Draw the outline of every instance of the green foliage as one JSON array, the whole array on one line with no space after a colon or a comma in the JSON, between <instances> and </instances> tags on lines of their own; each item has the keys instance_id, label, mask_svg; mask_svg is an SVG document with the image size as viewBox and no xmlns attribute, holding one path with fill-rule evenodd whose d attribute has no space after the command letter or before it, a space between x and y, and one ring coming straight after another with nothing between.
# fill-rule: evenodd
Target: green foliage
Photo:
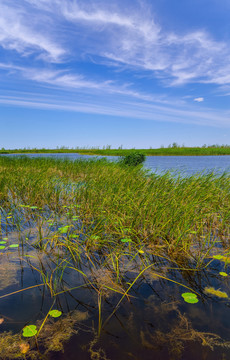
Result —
<instances>
[{"instance_id":1,"label":"green foliage","mask_svg":"<svg viewBox=\"0 0 230 360\"><path fill-rule=\"evenodd\" d=\"M133 166L137 166L141 164L145 161L145 157L146 158L144 154L140 152L133 152L129 154L124 156L120 159L119 163L123 165Z\"/></svg>"},{"instance_id":2,"label":"green foliage","mask_svg":"<svg viewBox=\"0 0 230 360\"><path fill-rule=\"evenodd\" d=\"M133 241L129 238L123 238L122 240L121 238L121 242L126 243L131 242Z\"/></svg>"},{"instance_id":3,"label":"green foliage","mask_svg":"<svg viewBox=\"0 0 230 360\"><path fill-rule=\"evenodd\" d=\"M183 145L181 146L174 142L171 146L171 144L167 147L161 146L161 148L157 148L155 149L151 147L148 149L137 149L137 151L142 153L148 156L165 155L230 155L230 145L226 144L220 145L204 145L200 147L187 147ZM111 145L107 145L100 149L99 147L85 147L81 148L77 147L71 149L67 147L58 147L55 149L36 149L38 148L31 149L27 148L21 149L6 150L0 149L0 154L8 154L17 153L21 154L25 153L77 153L93 155L98 155L123 156L133 152L133 149L123 149L122 145L115 149L111 149Z\"/></svg>"},{"instance_id":4,"label":"green foliage","mask_svg":"<svg viewBox=\"0 0 230 360\"><path fill-rule=\"evenodd\" d=\"M32 337L36 335L37 333L37 329L36 325L29 325L23 328L23 336L26 337Z\"/></svg>"},{"instance_id":5,"label":"green foliage","mask_svg":"<svg viewBox=\"0 0 230 360\"><path fill-rule=\"evenodd\" d=\"M62 314L62 312L58 310L51 310L50 312L49 310L49 315L54 318L60 317Z\"/></svg>"},{"instance_id":6,"label":"green foliage","mask_svg":"<svg viewBox=\"0 0 230 360\"><path fill-rule=\"evenodd\" d=\"M183 297L185 302L193 304L198 302L198 299L196 294L188 292L184 293L183 292L182 297Z\"/></svg>"},{"instance_id":7,"label":"green foliage","mask_svg":"<svg viewBox=\"0 0 230 360\"><path fill-rule=\"evenodd\" d=\"M219 272L220 275L224 277L227 277L229 275L225 272Z\"/></svg>"}]
</instances>

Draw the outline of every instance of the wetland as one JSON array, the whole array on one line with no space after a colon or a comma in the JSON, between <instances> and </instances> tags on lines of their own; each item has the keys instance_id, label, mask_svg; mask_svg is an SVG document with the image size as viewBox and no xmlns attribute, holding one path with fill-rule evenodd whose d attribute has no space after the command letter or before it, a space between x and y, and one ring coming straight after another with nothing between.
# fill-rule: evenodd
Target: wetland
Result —
<instances>
[{"instance_id":1,"label":"wetland","mask_svg":"<svg viewBox=\"0 0 230 360\"><path fill-rule=\"evenodd\" d=\"M6 157L0 158L0 359L99 359L162 359L166 360L181 359L227 359L230 355L230 270L229 226L230 210L230 174L209 172L174 176L170 171L163 174L152 172L140 166L127 166L104 159L77 159L73 160L42 157Z\"/></svg>"}]
</instances>

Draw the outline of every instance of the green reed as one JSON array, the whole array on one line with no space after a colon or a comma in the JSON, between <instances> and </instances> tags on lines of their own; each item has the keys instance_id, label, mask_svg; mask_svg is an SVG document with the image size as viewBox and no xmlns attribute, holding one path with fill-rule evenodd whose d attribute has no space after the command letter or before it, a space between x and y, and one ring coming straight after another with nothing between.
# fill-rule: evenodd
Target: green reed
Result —
<instances>
[{"instance_id":1,"label":"green reed","mask_svg":"<svg viewBox=\"0 0 230 360\"><path fill-rule=\"evenodd\" d=\"M151 174L141 169L122 167L115 163L110 163L105 160L79 160L75 161L47 159L48 158L33 159L23 158L0 158L0 205L7 213L12 212L13 221L23 228L23 222L35 221L38 231L38 237L41 242L43 235L42 228L48 216L52 211L59 218L64 217L67 225L75 227L71 222L73 215L80 225L79 234L84 233L87 239L87 249L111 243L115 244L125 237L129 237L134 243L146 246L150 244L170 255L183 251L194 255L194 245L207 251L206 246L211 247L217 239L224 243L229 235L230 191L229 173L219 176L212 174L198 174L188 177L178 176L174 177L169 173L162 175ZM8 229L12 221L5 216L5 228ZM100 245L95 241L94 236L101 238Z\"/></svg>"}]
</instances>

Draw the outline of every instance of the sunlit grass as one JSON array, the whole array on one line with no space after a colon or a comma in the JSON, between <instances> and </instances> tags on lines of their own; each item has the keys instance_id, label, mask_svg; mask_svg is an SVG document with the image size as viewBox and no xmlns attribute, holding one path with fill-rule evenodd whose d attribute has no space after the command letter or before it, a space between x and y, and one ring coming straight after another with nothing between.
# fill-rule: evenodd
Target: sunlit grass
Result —
<instances>
[{"instance_id":1,"label":"sunlit grass","mask_svg":"<svg viewBox=\"0 0 230 360\"><path fill-rule=\"evenodd\" d=\"M171 283L189 295L188 303L195 305L203 294L192 274L203 271L213 261L226 261L229 253L230 183L230 175L198 174L188 177L167 173L159 176L139 167L126 166L101 160L79 160L73 161L42 158L33 159L25 157L19 158L0 158L0 256L6 256L17 251L20 260L29 264L32 270L39 274L42 283L54 300L60 295L81 288L91 289L96 294L98 314L98 322L97 331L99 335L124 300L129 300L137 294L132 289L139 287L146 277ZM104 300L111 296L115 298L111 312L106 318L103 312ZM74 272L79 282L68 284L68 272ZM24 291L21 289L2 296L1 298ZM174 270L180 274L178 279L172 275ZM18 234L18 245L15 236L12 242L12 234ZM45 261L38 258L44 254ZM37 251L35 256L30 249ZM23 290L30 290L33 285ZM218 270L216 277L220 278Z\"/></svg>"}]
</instances>

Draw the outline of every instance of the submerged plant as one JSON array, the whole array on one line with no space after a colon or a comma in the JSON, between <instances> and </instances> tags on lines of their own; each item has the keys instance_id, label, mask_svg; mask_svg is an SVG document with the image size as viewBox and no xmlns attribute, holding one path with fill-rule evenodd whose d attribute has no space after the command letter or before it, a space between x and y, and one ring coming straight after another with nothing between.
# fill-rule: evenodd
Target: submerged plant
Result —
<instances>
[{"instance_id":1,"label":"submerged plant","mask_svg":"<svg viewBox=\"0 0 230 360\"><path fill-rule=\"evenodd\" d=\"M216 296L222 298L228 298L228 297L227 293L219 290L217 290L212 287L207 287L204 289L205 293Z\"/></svg>"}]
</instances>

